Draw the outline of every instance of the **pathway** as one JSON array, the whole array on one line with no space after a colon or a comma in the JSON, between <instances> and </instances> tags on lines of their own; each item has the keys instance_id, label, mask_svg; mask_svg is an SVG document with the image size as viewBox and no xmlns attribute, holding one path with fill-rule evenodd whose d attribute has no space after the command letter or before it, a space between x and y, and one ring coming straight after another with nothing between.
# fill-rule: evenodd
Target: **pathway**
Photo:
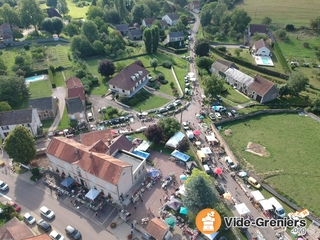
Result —
<instances>
[{"instance_id":1,"label":"pathway","mask_svg":"<svg viewBox=\"0 0 320 240\"><path fill-rule=\"evenodd\" d=\"M178 88L180 92L180 96L183 96L184 95L179 82L177 78L173 67L171 67L172 73L177 84Z\"/></svg>"}]
</instances>

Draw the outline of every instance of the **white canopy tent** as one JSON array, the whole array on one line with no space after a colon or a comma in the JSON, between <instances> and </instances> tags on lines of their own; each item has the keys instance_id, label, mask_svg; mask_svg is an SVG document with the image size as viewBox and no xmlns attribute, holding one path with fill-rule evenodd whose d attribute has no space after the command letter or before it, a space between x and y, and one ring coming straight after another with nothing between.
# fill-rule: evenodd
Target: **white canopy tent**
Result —
<instances>
[{"instance_id":1,"label":"white canopy tent","mask_svg":"<svg viewBox=\"0 0 320 240\"><path fill-rule=\"evenodd\" d=\"M93 188L89 189L91 190L84 196L86 197L92 200L92 201L96 199L95 198L99 195L100 192L97 190Z\"/></svg>"},{"instance_id":2,"label":"white canopy tent","mask_svg":"<svg viewBox=\"0 0 320 240\"><path fill-rule=\"evenodd\" d=\"M258 190L254 191L252 191L251 194L256 202L258 202L265 199L261 192Z\"/></svg>"},{"instance_id":3,"label":"white canopy tent","mask_svg":"<svg viewBox=\"0 0 320 240\"><path fill-rule=\"evenodd\" d=\"M210 135L206 135L206 138L208 142L218 142L218 141L214 134Z\"/></svg>"},{"instance_id":4,"label":"white canopy tent","mask_svg":"<svg viewBox=\"0 0 320 240\"><path fill-rule=\"evenodd\" d=\"M188 75L190 77L194 77L195 74L193 72L189 72Z\"/></svg>"},{"instance_id":5,"label":"white canopy tent","mask_svg":"<svg viewBox=\"0 0 320 240\"><path fill-rule=\"evenodd\" d=\"M206 148L201 148L201 151L205 154L212 154L212 152L209 147L204 147Z\"/></svg>"},{"instance_id":6,"label":"white canopy tent","mask_svg":"<svg viewBox=\"0 0 320 240\"><path fill-rule=\"evenodd\" d=\"M185 185L184 184L180 186L178 193L182 194L180 195L186 196L186 192Z\"/></svg>"},{"instance_id":7,"label":"white canopy tent","mask_svg":"<svg viewBox=\"0 0 320 240\"><path fill-rule=\"evenodd\" d=\"M266 199L259 201L260 204L265 211L270 210L274 209L273 208L269 201Z\"/></svg>"},{"instance_id":8,"label":"white canopy tent","mask_svg":"<svg viewBox=\"0 0 320 240\"><path fill-rule=\"evenodd\" d=\"M151 146L151 142L147 141L144 140L136 149L137 150L143 151L147 151L150 146Z\"/></svg>"},{"instance_id":9,"label":"white canopy tent","mask_svg":"<svg viewBox=\"0 0 320 240\"><path fill-rule=\"evenodd\" d=\"M249 213L250 213L250 211L246 205L245 203L243 203L235 205L235 207L239 214L242 215Z\"/></svg>"},{"instance_id":10,"label":"white canopy tent","mask_svg":"<svg viewBox=\"0 0 320 240\"><path fill-rule=\"evenodd\" d=\"M185 136L182 132L178 132L168 140L165 146L171 148L175 149L178 145L179 143Z\"/></svg>"}]
</instances>

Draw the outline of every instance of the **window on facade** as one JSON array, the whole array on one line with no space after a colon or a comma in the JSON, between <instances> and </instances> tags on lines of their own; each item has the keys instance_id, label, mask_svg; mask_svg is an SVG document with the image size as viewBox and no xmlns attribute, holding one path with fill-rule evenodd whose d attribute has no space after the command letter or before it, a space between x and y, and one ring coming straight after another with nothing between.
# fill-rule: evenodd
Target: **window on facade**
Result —
<instances>
[{"instance_id":1,"label":"window on facade","mask_svg":"<svg viewBox=\"0 0 320 240\"><path fill-rule=\"evenodd\" d=\"M113 88L116 88L114 85Z\"/></svg>"},{"instance_id":2,"label":"window on facade","mask_svg":"<svg viewBox=\"0 0 320 240\"><path fill-rule=\"evenodd\" d=\"M48 111L45 112L48 113Z\"/></svg>"},{"instance_id":3,"label":"window on facade","mask_svg":"<svg viewBox=\"0 0 320 240\"><path fill-rule=\"evenodd\" d=\"M125 90L122 90L123 93L125 93Z\"/></svg>"},{"instance_id":4,"label":"window on facade","mask_svg":"<svg viewBox=\"0 0 320 240\"><path fill-rule=\"evenodd\" d=\"M134 179L135 180L137 180L137 176L135 174Z\"/></svg>"},{"instance_id":5,"label":"window on facade","mask_svg":"<svg viewBox=\"0 0 320 240\"><path fill-rule=\"evenodd\" d=\"M141 170L139 170L138 174L140 175L141 174Z\"/></svg>"},{"instance_id":6,"label":"window on facade","mask_svg":"<svg viewBox=\"0 0 320 240\"><path fill-rule=\"evenodd\" d=\"M5 126L1 127L2 129L3 130L9 130L9 126Z\"/></svg>"},{"instance_id":7,"label":"window on facade","mask_svg":"<svg viewBox=\"0 0 320 240\"><path fill-rule=\"evenodd\" d=\"M46 116L47 118L47 114L43 114L44 119Z\"/></svg>"},{"instance_id":8,"label":"window on facade","mask_svg":"<svg viewBox=\"0 0 320 240\"><path fill-rule=\"evenodd\" d=\"M4 135L6 137L10 134L7 132L5 132Z\"/></svg>"},{"instance_id":9,"label":"window on facade","mask_svg":"<svg viewBox=\"0 0 320 240\"><path fill-rule=\"evenodd\" d=\"M144 171L145 167L144 164L142 168Z\"/></svg>"},{"instance_id":10,"label":"window on facade","mask_svg":"<svg viewBox=\"0 0 320 240\"><path fill-rule=\"evenodd\" d=\"M97 190L96 186L94 186L94 189Z\"/></svg>"}]
</instances>

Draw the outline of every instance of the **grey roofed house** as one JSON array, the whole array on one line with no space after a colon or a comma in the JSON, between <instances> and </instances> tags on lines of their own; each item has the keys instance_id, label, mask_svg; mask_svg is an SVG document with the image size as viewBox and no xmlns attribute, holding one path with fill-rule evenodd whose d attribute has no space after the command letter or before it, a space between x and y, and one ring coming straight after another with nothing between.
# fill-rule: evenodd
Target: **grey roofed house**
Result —
<instances>
[{"instance_id":1,"label":"grey roofed house","mask_svg":"<svg viewBox=\"0 0 320 240\"><path fill-rule=\"evenodd\" d=\"M133 29L135 30L130 30L128 33L128 37L132 40L141 40L142 38L143 31L140 29Z\"/></svg>"},{"instance_id":2,"label":"grey roofed house","mask_svg":"<svg viewBox=\"0 0 320 240\"><path fill-rule=\"evenodd\" d=\"M32 109L30 108L31 109L18 110L14 110L0 113L0 126L11 125L24 124L31 123L32 121Z\"/></svg>"},{"instance_id":3,"label":"grey roofed house","mask_svg":"<svg viewBox=\"0 0 320 240\"><path fill-rule=\"evenodd\" d=\"M122 135L112 140L112 143L109 147L109 154L112 155L119 149L129 151L133 148L133 146L132 142L127 139L126 135Z\"/></svg>"},{"instance_id":4,"label":"grey roofed house","mask_svg":"<svg viewBox=\"0 0 320 240\"><path fill-rule=\"evenodd\" d=\"M128 24L118 24L115 26L116 30L118 30L122 35L126 35L129 30L129 28Z\"/></svg>"},{"instance_id":5,"label":"grey roofed house","mask_svg":"<svg viewBox=\"0 0 320 240\"><path fill-rule=\"evenodd\" d=\"M68 114L71 114L80 113L84 111L84 107L83 107L81 98L79 97L74 98L66 99L66 103Z\"/></svg>"},{"instance_id":6,"label":"grey roofed house","mask_svg":"<svg viewBox=\"0 0 320 240\"><path fill-rule=\"evenodd\" d=\"M248 28L248 32L251 36L255 34L255 33L266 34L267 34L267 30L266 25L260 24L250 24Z\"/></svg>"},{"instance_id":7,"label":"grey roofed house","mask_svg":"<svg viewBox=\"0 0 320 240\"><path fill-rule=\"evenodd\" d=\"M184 32L171 32L168 34L170 38L173 38L184 37Z\"/></svg>"},{"instance_id":8,"label":"grey roofed house","mask_svg":"<svg viewBox=\"0 0 320 240\"><path fill-rule=\"evenodd\" d=\"M37 108L37 109L42 111L47 110L52 110L53 106L53 101L55 100L51 97L44 97L46 98L30 99L29 102L29 106L32 108Z\"/></svg>"},{"instance_id":9,"label":"grey roofed house","mask_svg":"<svg viewBox=\"0 0 320 240\"><path fill-rule=\"evenodd\" d=\"M170 13L166 15L173 21L176 20L178 20L180 16L178 15L180 14L174 13Z\"/></svg>"},{"instance_id":10,"label":"grey roofed house","mask_svg":"<svg viewBox=\"0 0 320 240\"><path fill-rule=\"evenodd\" d=\"M216 74L221 73L225 73L229 68L233 68L238 69L238 67L232 62L227 61L219 59L218 59L212 64L211 68L212 72L215 72Z\"/></svg>"}]
</instances>

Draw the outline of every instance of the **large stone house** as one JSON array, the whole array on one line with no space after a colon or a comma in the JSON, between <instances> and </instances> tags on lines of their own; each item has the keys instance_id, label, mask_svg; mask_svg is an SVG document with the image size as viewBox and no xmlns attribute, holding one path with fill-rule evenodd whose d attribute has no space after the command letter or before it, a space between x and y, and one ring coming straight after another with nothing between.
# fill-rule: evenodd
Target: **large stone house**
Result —
<instances>
[{"instance_id":1,"label":"large stone house","mask_svg":"<svg viewBox=\"0 0 320 240\"><path fill-rule=\"evenodd\" d=\"M58 108L57 102L57 98L49 97L44 97L46 98L31 99L29 100L29 104L30 108L32 108L37 109L37 110L40 120L53 118L56 116Z\"/></svg>"},{"instance_id":2,"label":"large stone house","mask_svg":"<svg viewBox=\"0 0 320 240\"><path fill-rule=\"evenodd\" d=\"M154 18L146 18L142 20L142 26L144 26L150 28L155 20L157 19ZM167 22L164 20L159 20L160 23L163 29L166 29L168 26Z\"/></svg>"},{"instance_id":3,"label":"large stone house","mask_svg":"<svg viewBox=\"0 0 320 240\"><path fill-rule=\"evenodd\" d=\"M0 112L0 135L2 139L3 139L8 136L11 131L17 126L21 126L21 125L29 129L31 133L34 137L38 135L38 131L41 127L41 122L38 114L37 109L33 109L29 109L19 110L15 110L3 112Z\"/></svg>"},{"instance_id":4,"label":"large stone house","mask_svg":"<svg viewBox=\"0 0 320 240\"><path fill-rule=\"evenodd\" d=\"M162 17L162 20L165 20L169 26L174 26L176 25L178 21L180 16L179 15L178 13L169 13Z\"/></svg>"},{"instance_id":5,"label":"large stone house","mask_svg":"<svg viewBox=\"0 0 320 240\"><path fill-rule=\"evenodd\" d=\"M196 13L199 13L201 9L201 6L200 1L192 1L192 2L187 5L186 5L185 9L187 9Z\"/></svg>"},{"instance_id":6,"label":"large stone house","mask_svg":"<svg viewBox=\"0 0 320 240\"><path fill-rule=\"evenodd\" d=\"M226 61L221 59L217 59L212 65L210 71L214 74L218 76L218 78L226 77L225 76L225 72L230 68L238 69L238 67L232 62Z\"/></svg>"},{"instance_id":7,"label":"large stone house","mask_svg":"<svg viewBox=\"0 0 320 240\"><path fill-rule=\"evenodd\" d=\"M146 160L135 155L123 149L118 149L111 155L106 153L110 147L109 142L103 142L103 140L99 140L90 146L88 146L70 139L61 137L59 138L53 138L48 147L46 153L53 170L65 177L69 176L74 179L78 183L88 188L96 189L106 195L110 195L113 199L118 200L121 194L126 194L137 181L146 175ZM115 138L113 144L117 142Z\"/></svg>"},{"instance_id":8,"label":"large stone house","mask_svg":"<svg viewBox=\"0 0 320 240\"><path fill-rule=\"evenodd\" d=\"M3 23L0 27L0 35L3 39L4 46L5 45L7 46L14 45L13 32L11 28L10 24L6 23Z\"/></svg>"},{"instance_id":9,"label":"large stone house","mask_svg":"<svg viewBox=\"0 0 320 240\"><path fill-rule=\"evenodd\" d=\"M117 24L115 27L115 29L121 33L123 35L121 36L126 36L129 30L129 26L126 24Z\"/></svg>"},{"instance_id":10,"label":"large stone house","mask_svg":"<svg viewBox=\"0 0 320 240\"><path fill-rule=\"evenodd\" d=\"M225 73L226 76L226 80L230 85L234 87L241 92L242 92L245 94L247 94L248 89L252 82L253 82L253 78L242 72L238 70L233 68L229 68Z\"/></svg>"},{"instance_id":11,"label":"large stone house","mask_svg":"<svg viewBox=\"0 0 320 240\"><path fill-rule=\"evenodd\" d=\"M258 75L254 77L254 81L252 82L248 88L248 90L247 94L253 99L260 103L264 103L276 99L279 93L279 90L275 84L268 80Z\"/></svg>"},{"instance_id":12,"label":"large stone house","mask_svg":"<svg viewBox=\"0 0 320 240\"><path fill-rule=\"evenodd\" d=\"M108 81L109 89L115 93L124 94L131 98L133 96L146 85L149 79L149 71L134 62L119 72L117 75Z\"/></svg>"},{"instance_id":13,"label":"large stone house","mask_svg":"<svg viewBox=\"0 0 320 240\"><path fill-rule=\"evenodd\" d=\"M254 43L254 44L251 50L251 54L254 56L268 56L268 57L272 55L271 52L271 50L268 44L264 39L261 39Z\"/></svg>"}]
</instances>

